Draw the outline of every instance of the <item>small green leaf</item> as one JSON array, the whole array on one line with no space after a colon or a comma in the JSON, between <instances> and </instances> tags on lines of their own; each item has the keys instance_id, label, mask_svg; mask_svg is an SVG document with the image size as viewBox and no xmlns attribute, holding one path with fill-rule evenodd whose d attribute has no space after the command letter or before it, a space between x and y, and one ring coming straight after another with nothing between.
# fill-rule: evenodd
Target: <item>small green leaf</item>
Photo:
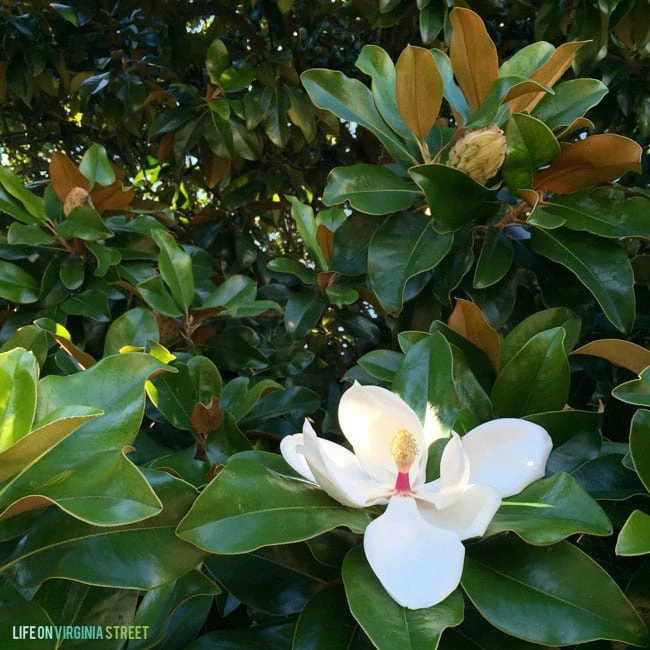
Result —
<instances>
[{"instance_id":1,"label":"small green leaf","mask_svg":"<svg viewBox=\"0 0 650 650\"><path fill-rule=\"evenodd\" d=\"M4 298L9 301L20 304L25 304L32 303L38 300L40 291L37 281L27 272L20 267L10 262L0 260L0 297Z\"/></svg>"},{"instance_id":2,"label":"small green leaf","mask_svg":"<svg viewBox=\"0 0 650 650\"><path fill-rule=\"evenodd\" d=\"M387 168L376 165L364 164L358 164L350 166L334 168L330 173L323 197L323 202L327 205L335 205L348 201L353 208L367 214L384 215L399 211L408 209L420 195L420 191L416 185L391 171Z\"/></svg>"},{"instance_id":3,"label":"small green leaf","mask_svg":"<svg viewBox=\"0 0 650 650\"><path fill-rule=\"evenodd\" d=\"M159 266L162 278L170 290L172 296L178 305L184 312L188 311L195 294L195 288L191 257L179 246L171 234L157 229L150 234L160 249Z\"/></svg>"},{"instance_id":4,"label":"small green leaf","mask_svg":"<svg viewBox=\"0 0 650 650\"><path fill-rule=\"evenodd\" d=\"M79 169L84 176L89 180L91 190L97 184L104 186L108 186L114 183L116 179L115 173L109 159L105 147L99 144L93 143L90 148L86 151L79 165Z\"/></svg>"},{"instance_id":5,"label":"small green leaf","mask_svg":"<svg viewBox=\"0 0 650 650\"><path fill-rule=\"evenodd\" d=\"M123 346L144 347L148 341L159 341L160 337L157 322L151 310L139 307L127 311L112 322L107 331L104 343L104 357L118 353Z\"/></svg>"},{"instance_id":6,"label":"small green leaf","mask_svg":"<svg viewBox=\"0 0 650 650\"><path fill-rule=\"evenodd\" d=\"M512 76L529 77L547 61L556 49L550 43L543 41L539 41L528 45L522 48L502 64L499 70L499 75L503 77Z\"/></svg>"},{"instance_id":7,"label":"small green leaf","mask_svg":"<svg viewBox=\"0 0 650 650\"><path fill-rule=\"evenodd\" d=\"M42 222L46 221L47 217L44 200L31 192L25 188L24 184L16 174L6 167L0 166L0 184L5 188L6 192L21 202L25 209L34 220ZM30 221L19 219L25 223L30 223ZM13 212L8 211L10 215Z\"/></svg>"},{"instance_id":8,"label":"small green leaf","mask_svg":"<svg viewBox=\"0 0 650 650\"><path fill-rule=\"evenodd\" d=\"M650 554L650 515L638 510L634 510L631 514L621 530L616 545L616 554L620 556L632 556Z\"/></svg>"},{"instance_id":9,"label":"small green leaf","mask_svg":"<svg viewBox=\"0 0 650 650\"><path fill-rule=\"evenodd\" d=\"M510 268L514 259L514 248L511 240L498 228L488 228L475 271L473 282L473 286L478 289L483 289L495 284L503 278Z\"/></svg>"},{"instance_id":10,"label":"small green leaf","mask_svg":"<svg viewBox=\"0 0 650 650\"><path fill-rule=\"evenodd\" d=\"M75 255L71 255L62 261L59 271L60 278L66 288L71 291L75 291L81 287L83 283L85 274L85 268L82 259Z\"/></svg>"},{"instance_id":11,"label":"small green leaf","mask_svg":"<svg viewBox=\"0 0 650 650\"><path fill-rule=\"evenodd\" d=\"M374 350L360 357L358 362L368 373L377 378L385 381L392 382L395 374L404 358L402 353L390 350Z\"/></svg>"},{"instance_id":12,"label":"small green leaf","mask_svg":"<svg viewBox=\"0 0 650 650\"><path fill-rule=\"evenodd\" d=\"M441 636L446 628L458 625L462 621L464 606L463 599L459 590L455 591L442 602L430 608L411 610L397 604L384 589L368 564L361 546L357 546L346 555L343 565L342 576L351 613L378 650L428 650L437 647Z\"/></svg>"},{"instance_id":13,"label":"small green leaf","mask_svg":"<svg viewBox=\"0 0 650 650\"><path fill-rule=\"evenodd\" d=\"M291 215L295 222L305 247L308 251L313 259L321 270L327 270L328 266L322 250L318 242L317 235L317 231L318 227L311 206L301 203L296 197L290 196L286 196L287 200L291 203Z\"/></svg>"},{"instance_id":14,"label":"small green leaf","mask_svg":"<svg viewBox=\"0 0 650 650\"><path fill-rule=\"evenodd\" d=\"M294 292L290 296L285 308L284 321L287 332L292 338L299 339L304 339L311 330L319 324L323 311L327 305L327 300L323 294L314 292Z\"/></svg>"},{"instance_id":15,"label":"small green leaf","mask_svg":"<svg viewBox=\"0 0 650 650\"><path fill-rule=\"evenodd\" d=\"M102 240L108 238L113 237L113 233L106 225L98 212L92 208L87 206L79 206L72 210L67 220L60 223L56 229L58 234L65 239L71 239L75 237L85 240L92 241Z\"/></svg>"},{"instance_id":16,"label":"small green leaf","mask_svg":"<svg viewBox=\"0 0 650 650\"><path fill-rule=\"evenodd\" d=\"M212 84L219 84L221 74L227 69L230 64L230 58L226 47L222 40L218 39L214 39L208 48L206 56L206 68Z\"/></svg>"},{"instance_id":17,"label":"small green leaf","mask_svg":"<svg viewBox=\"0 0 650 650\"><path fill-rule=\"evenodd\" d=\"M609 90L601 81L594 79L573 79L554 85L554 95L545 95L533 111L533 116L543 122L551 129L569 126L577 119L582 116L591 108L597 105Z\"/></svg>"}]
</instances>

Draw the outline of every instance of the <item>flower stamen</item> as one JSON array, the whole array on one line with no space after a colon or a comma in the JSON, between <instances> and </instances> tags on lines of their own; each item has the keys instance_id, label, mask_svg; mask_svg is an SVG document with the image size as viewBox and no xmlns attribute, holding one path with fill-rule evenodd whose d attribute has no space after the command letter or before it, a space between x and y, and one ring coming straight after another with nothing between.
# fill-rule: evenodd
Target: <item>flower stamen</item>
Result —
<instances>
[{"instance_id":1,"label":"flower stamen","mask_svg":"<svg viewBox=\"0 0 650 650\"><path fill-rule=\"evenodd\" d=\"M400 429L393 439L391 447L391 452L396 464L398 471L395 487L394 489L396 494L410 494L411 490L409 474L409 471L414 462L418 452L416 441L412 434L407 429Z\"/></svg>"}]
</instances>

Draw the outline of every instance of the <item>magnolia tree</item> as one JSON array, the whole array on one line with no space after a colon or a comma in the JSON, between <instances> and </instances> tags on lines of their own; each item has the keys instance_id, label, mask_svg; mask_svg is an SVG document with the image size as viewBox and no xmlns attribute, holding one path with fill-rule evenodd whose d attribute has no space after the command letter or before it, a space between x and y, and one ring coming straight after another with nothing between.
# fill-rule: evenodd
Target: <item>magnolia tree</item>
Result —
<instances>
[{"instance_id":1,"label":"magnolia tree","mask_svg":"<svg viewBox=\"0 0 650 650\"><path fill-rule=\"evenodd\" d=\"M650 191L641 173L648 97L620 93L620 77L644 66L650 17L643 2L601 2L558 16L554 2L536 2L535 42L520 3L501 13L431 2L334 2L308 9L290 1L126 6L80 2L4 8L0 83L4 136L0 174L0 296L3 302L0 335L0 633L3 647L59 648L81 642L109 648L333 648L431 648L646 647L650 575L650 352L645 346L649 314ZM600 111L613 90L626 111ZM31 625L45 637L28 642Z\"/></svg>"}]
</instances>

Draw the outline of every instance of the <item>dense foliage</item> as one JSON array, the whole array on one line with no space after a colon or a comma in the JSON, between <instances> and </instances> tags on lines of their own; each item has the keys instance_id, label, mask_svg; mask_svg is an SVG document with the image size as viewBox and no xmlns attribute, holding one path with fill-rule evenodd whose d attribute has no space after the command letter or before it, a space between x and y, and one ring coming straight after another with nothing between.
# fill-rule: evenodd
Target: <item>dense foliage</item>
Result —
<instances>
[{"instance_id":1,"label":"dense foliage","mask_svg":"<svg viewBox=\"0 0 650 650\"><path fill-rule=\"evenodd\" d=\"M12 636L13 625L148 625L147 638L129 640L127 648L427 648L646 647L650 594L650 291L650 184L644 166L650 135L650 11L646 0L508 0L191 1L71 0L67 3L3 2L0 11L0 634L3 648L26 647ZM364 559L361 536L381 508L347 508L299 478L278 453L280 441L310 419L321 436L342 441L337 415L340 396L354 381L392 388L421 416L433 405L444 430L462 434L496 417L524 418L546 428L554 442L545 477L505 501L482 538L467 540L462 585L438 606L413 611L401 607L386 594ZM437 478L443 444L430 448L427 480ZM122 648L124 639L102 640L91 647ZM56 640L33 642L34 647L57 648Z\"/></svg>"}]
</instances>

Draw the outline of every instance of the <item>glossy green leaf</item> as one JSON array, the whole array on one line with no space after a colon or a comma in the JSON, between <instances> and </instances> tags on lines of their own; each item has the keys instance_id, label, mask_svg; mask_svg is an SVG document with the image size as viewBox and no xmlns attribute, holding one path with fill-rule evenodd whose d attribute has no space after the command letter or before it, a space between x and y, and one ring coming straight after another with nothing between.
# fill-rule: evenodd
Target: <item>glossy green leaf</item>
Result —
<instances>
[{"instance_id":1,"label":"glossy green leaf","mask_svg":"<svg viewBox=\"0 0 650 650\"><path fill-rule=\"evenodd\" d=\"M170 370L148 354L133 353L105 358L88 370L68 376L46 376L38 385L36 427L48 423L53 415L58 419L61 408L85 403L104 411L104 415L87 422L0 489L0 507L4 518L16 514L16 508L40 507L54 503L67 513L86 522L101 525L118 525L151 517L160 511L160 503L141 473L124 457L123 448L131 444L139 429L144 409L144 383L153 373Z\"/></svg>"},{"instance_id":2,"label":"glossy green leaf","mask_svg":"<svg viewBox=\"0 0 650 650\"><path fill-rule=\"evenodd\" d=\"M377 109L371 91L359 80L349 78L339 71L319 69L305 71L301 76L302 83L313 103L319 108L329 110L341 119L356 123L369 130L379 139L391 156L397 160L403 160L414 161L404 142L400 139L384 121Z\"/></svg>"},{"instance_id":3,"label":"glossy green leaf","mask_svg":"<svg viewBox=\"0 0 650 650\"><path fill-rule=\"evenodd\" d=\"M398 315L402 309L406 284L409 279L434 267L441 261L451 248L453 237L449 235L439 235L433 230L431 222L425 215L409 213L388 217L375 233L370 243L368 254L368 273L370 285L383 307L390 313Z\"/></svg>"},{"instance_id":4,"label":"glossy green leaf","mask_svg":"<svg viewBox=\"0 0 650 650\"><path fill-rule=\"evenodd\" d=\"M370 76L372 80L371 89L375 104L384 121L407 143L415 147L415 153L417 149L413 135L404 122L396 103L396 80L395 65L385 50L375 45L364 45L355 63L356 67L362 72Z\"/></svg>"},{"instance_id":5,"label":"glossy green leaf","mask_svg":"<svg viewBox=\"0 0 650 650\"><path fill-rule=\"evenodd\" d=\"M361 547L357 546L347 554L343 564L342 576L351 613L378 650L393 650L397 648L405 650L428 650L436 648L443 632L446 628L456 626L462 621L464 605L460 591L456 590L438 605L425 609L411 610L398 605L388 594L372 571Z\"/></svg>"},{"instance_id":6,"label":"glossy green leaf","mask_svg":"<svg viewBox=\"0 0 650 650\"><path fill-rule=\"evenodd\" d=\"M112 167L105 148L101 144L93 143L85 152L79 164L79 171L89 180L91 190L97 184L104 186L108 186L115 182L116 178L115 173Z\"/></svg>"},{"instance_id":7,"label":"glossy green leaf","mask_svg":"<svg viewBox=\"0 0 650 650\"><path fill-rule=\"evenodd\" d=\"M456 230L479 217L484 220L495 214L499 206L496 200L496 194L471 178L463 172L449 166L435 163L430 163L409 168L409 173L413 179L424 191L425 197L434 218L448 231Z\"/></svg>"},{"instance_id":8,"label":"glossy green leaf","mask_svg":"<svg viewBox=\"0 0 650 650\"><path fill-rule=\"evenodd\" d=\"M501 417L519 417L535 413L562 409L568 397L570 380L570 370L564 346L565 330L558 327L541 332L532 337L503 367L496 380L492 392L492 398L495 409Z\"/></svg>"},{"instance_id":9,"label":"glossy green leaf","mask_svg":"<svg viewBox=\"0 0 650 650\"><path fill-rule=\"evenodd\" d=\"M201 307L208 308L222 306L226 307L230 316L235 317L248 317L257 315L269 309L282 311L278 304L272 301L256 300L257 286L252 278L241 275L232 275L212 293L206 297Z\"/></svg>"},{"instance_id":10,"label":"glossy green leaf","mask_svg":"<svg viewBox=\"0 0 650 650\"><path fill-rule=\"evenodd\" d=\"M32 303L38 300L39 296L39 287L37 282L32 275L27 272L20 267L10 262L0 260L0 297L15 303L22 304Z\"/></svg>"},{"instance_id":11,"label":"glossy green leaf","mask_svg":"<svg viewBox=\"0 0 650 650\"><path fill-rule=\"evenodd\" d=\"M160 276L154 276L137 285L137 289L145 302L153 309L166 316L174 318L182 315L181 311Z\"/></svg>"},{"instance_id":12,"label":"glossy green leaf","mask_svg":"<svg viewBox=\"0 0 650 650\"><path fill-rule=\"evenodd\" d=\"M211 83L215 84L219 84L220 75L230 66L230 60L227 49L222 40L218 39L214 39L208 48L206 55L206 69L210 78Z\"/></svg>"},{"instance_id":13,"label":"glossy green leaf","mask_svg":"<svg viewBox=\"0 0 650 650\"><path fill-rule=\"evenodd\" d=\"M165 283L169 288L172 296L178 305L183 311L187 312L194 298L195 286L191 257L178 245L172 235L156 228L150 234L160 249L159 262L160 273Z\"/></svg>"},{"instance_id":14,"label":"glossy green leaf","mask_svg":"<svg viewBox=\"0 0 650 650\"><path fill-rule=\"evenodd\" d=\"M312 292L294 292L290 296L285 308L284 321L287 332L292 338L303 339L308 335L311 330L317 326L320 320L328 301L322 293Z\"/></svg>"},{"instance_id":15,"label":"glossy green leaf","mask_svg":"<svg viewBox=\"0 0 650 650\"><path fill-rule=\"evenodd\" d=\"M323 202L327 205L335 205L348 201L353 208L361 212L376 215L383 215L407 209L414 203L420 193L418 187L408 180L396 174L387 168L376 165L362 164L357 164L344 167L336 167L330 173L323 197Z\"/></svg>"},{"instance_id":16,"label":"glossy green leaf","mask_svg":"<svg viewBox=\"0 0 650 650\"><path fill-rule=\"evenodd\" d=\"M305 93L302 90L286 86L284 88L288 95L290 104L287 114L291 121L301 130L304 137L307 142L312 142L317 135L315 110L313 105Z\"/></svg>"},{"instance_id":17,"label":"glossy green leaf","mask_svg":"<svg viewBox=\"0 0 650 650\"><path fill-rule=\"evenodd\" d=\"M44 200L34 194L25 187L23 181L12 171L8 167L0 166L0 183L6 192L22 203L25 209L34 219L34 221L45 221L47 217L45 207ZM20 219L26 223L30 222Z\"/></svg>"},{"instance_id":18,"label":"glossy green leaf","mask_svg":"<svg viewBox=\"0 0 650 650\"><path fill-rule=\"evenodd\" d=\"M38 374L38 366L35 356L31 353L19 347L0 354L0 452L10 447L29 433L36 413L36 389Z\"/></svg>"},{"instance_id":19,"label":"glossy green leaf","mask_svg":"<svg viewBox=\"0 0 650 650\"><path fill-rule=\"evenodd\" d=\"M559 411L542 413L526 416L526 420L536 423L545 428L551 437L555 448L559 447L575 436L595 433L598 440L596 451L597 456L600 449L600 430L602 423L602 414L595 411L561 410Z\"/></svg>"},{"instance_id":20,"label":"glossy green leaf","mask_svg":"<svg viewBox=\"0 0 650 650\"><path fill-rule=\"evenodd\" d=\"M262 395L246 418L246 422L263 420L289 414L305 416L311 414L320 407L321 399L319 395L306 387L298 386L289 386L281 390L274 390Z\"/></svg>"},{"instance_id":21,"label":"glossy green leaf","mask_svg":"<svg viewBox=\"0 0 650 650\"><path fill-rule=\"evenodd\" d=\"M255 648L279 649L291 647L294 630L294 622L288 623L265 623L246 628L230 629L219 629L204 635L200 637L185 647L184 650L251 650Z\"/></svg>"},{"instance_id":22,"label":"glossy green leaf","mask_svg":"<svg viewBox=\"0 0 650 650\"><path fill-rule=\"evenodd\" d=\"M638 510L634 510L631 514L621 530L616 545L616 554L622 556L632 556L650 554L650 515Z\"/></svg>"},{"instance_id":23,"label":"glossy green leaf","mask_svg":"<svg viewBox=\"0 0 650 650\"><path fill-rule=\"evenodd\" d=\"M441 2L439 3L435 2L424 7L420 10L419 23L420 35L423 43L427 45L431 44L437 37L444 25L445 21L445 5Z\"/></svg>"},{"instance_id":24,"label":"glossy green leaf","mask_svg":"<svg viewBox=\"0 0 650 650\"><path fill-rule=\"evenodd\" d=\"M550 218L553 228L564 226L570 230L591 232L602 237L612 238L631 237L646 237L650 232L647 221L647 214L650 207L650 199L638 197L627 199L621 191L615 188L596 188L555 198L541 208L536 209L528 221L546 228Z\"/></svg>"},{"instance_id":25,"label":"glossy green leaf","mask_svg":"<svg viewBox=\"0 0 650 650\"><path fill-rule=\"evenodd\" d=\"M192 383L194 387L196 401L208 406L212 401L212 397L222 397L223 381L218 369L214 363L208 358L204 356L197 355L191 357L187 362L187 366Z\"/></svg>"},{"instance_id":26,"label":"glossy green leaf","mask_svg":"<svg viewBox=\"0 0 650 650\"><path fill-rule=\"evenodd\" d=\"M404 355L399 352L388 350L373 350L359 358L358 363L369 373L377 378L385 381L392 382L395 374L404 358Z\"/></svg>"},{"instance_id":27,"label":"glossy green leaf","mask_svg":"<svg viewBox=\"0 0 650 650\"><path fill-rule=\"evenodd\" d=\"M539 41L525 46L519 50L501 65L499 71L499 75L503 77L512 76L529 77L548 60L556 49L549 43L544 41Z\"/></svg>"},{"instance_id":28,"label":"glossy green leaf","mask_svg":"<svg viewBox=\"0 0 650 650\"><path fill-rule=\"evenodd\" d=\"M352 647L352 642L357 629L356 624L348 609L343 588L340 584L327 587L312 597L302 610L297 622L293 643L293 650L311 650L315 648L327 648L331 650L347 650Z\"/></svg>"},{"instance_id":29,"label":"glossy green leaf","mask_svg":"<svg viewBox=\"0 0 650 650\"><path fill-rule=\"evenodd\" d=\"M308 205L301 203L296 197L286 196L291 205L291 215L295 222L299 233L304 243L312 258L318 265L321 270L327 270L327 263L317 238L317 226L312 208Z\"/></svg>"},{"instance_id":30,"label":"glossy green leaf","mask_svg":"<svg viewBox=\"0 0 650 650\"><path fill-rule=\"evenodd\" d=\"M594 79L574 79L554 85L554 95L545 95L533 111L533 116L546 124L550 129L554 129L571 125L577 119L582 116L591 108L597 105L607 93L608 89L601 81Z\"/></svg>"},{"instance_id":31,"label":"glossy green leaf","mask_svg":"<svg viewBox=\"0 0 650 650\"><path fill-rule=\"evenodd\" d=\"M0 348L0 353L6 352L15 348L22 348L32 352L36 358L38 363L41 368L45 362L48 352L48 345L47 336L44 330L34 325L27 325L18 329Z\"/></svg>"},{"instance_id":32,"label":"glossy green leaf","mask_svg":"<svg viewBox=\"0 0 650 650\"><path fill-rule=\"evenodd\" d=\"M276 616L285 616L294 614L301 610L312 596L325 586L328 581L338 578L338 570L328 568L317 562L305 544L272 546L244 555L213 555L205 562L211 574L230 593L248 606Z\"/></svg>"},{"instance_id":33,"label":"glossy green leaf","mask_svg":"<svg viewBox=\"0 0 650 650\"><path fill-rule=\"evenodd\" d=\"M175 526L188 509L196 494L192 487L164 472L148 471L148 478L165 507L160 515L147 521L121 527L95 527L74 519L57 509L49 509L32 525L11 556L0 565L0 572L8 576L23 588L33 588L52 576L98 585L136 589L153 589L182 576L190 571L202 560L204 553L195 547L178 539L174 533Z\"/></svg>"},{"instance_id":34,"label":"glossy green leaf","mask_svg":"<svg viewBox=\"0 0 650 650\"><path fill-rule=\"evenodd\" d=\"M55 239L52 235L44 231L39 223L26 225L22 223L14 222L9 227L7 234L7 242L11 245L46 246L54 243Z\"/></svg>"},{"instance_id":35,"label":"glossy green leaf","mask_svg":"<svg viewBox=\"0 0 650 650\"><path fill-rule=\"evenodd\" d=\"M477 609L492 625L508 633L535 643L564 646L599 639L610 639L638 645L645 643L647 633L639 615L610 576L594 560L566 541L543 548L530 546L515 538L499 537L468 548L461 584Z\"/></svg>"},{"instance_id":36,"label":"glossy green leaf","mask_svg":"<svg viewBox=\"0 0 650 650\"><path fill-rule=\"evenodd\" d=\"M195 569L174 581L145 593L136 613L133 624L141 626L148 626L147 638L140 640L133 639L128 642L133 650L144 649L162 641L169 628L172 619L179 608L184 604L194 599L208 596L213 597L220 592L218 586L199 571Z\"/></svg>"},{"instance_id":37,"label":"glossy green leaf","mask_svg":"<svg viewBox=\"0 0 650 650\"><path fill-rule=\"evenodd\" d=\"M56 640L38 640L14 639L14 626L51 626L53 622L43 607L29 600L13 585L6 580L0 586L0 602L2 606L0 610L0 641L6 650L19 650L28 644L35 650L56 650Z\"/></svg>"},{"instance_id":38,"label":"glossy green leaf","mask_svg":"<svg viewBox=\"0 0 650 650\"><path fill-rule=\"evenodd\" d=\"M510 268L514 259L514 248L511 240L500 230L496 228L488 228L475 270L473 281L473 286L479 290L493 285L503 278Z\"/></svg>"},{"instance_id":39,"label":"glossy green leaf","mask_svg":"<svg viewBox=\"0 0 650 650\"><path fill-rule=\"evenodd\" d=\"M526 542L537 545L553 544L574 534L608 535L612 534L612 527L607 516L600 506L580 487L572 477L564 473L558 473L551 477L534 482L517 495L505 500L489 526L485 536L507 531L513 531Z\"/></svg>"},{"instance_id":40,"label":"glossy green leaf","mask_svg":"<svg viewBox=\"0 0 650 650\"><path fill-rule=\"evenodd\" d=\"M547 231L535 227L532 233L532 247L533 251L567 267L589 290L598 302L606 316L615 327L624 332L631 330L635 312L635 296L633 290L634 279L627 252L615 242L610 242L586 233L577 233L563 229Z\"/></svg>"},{"instance_id":41,"label":"glossy green leaf","mask_svg":"<svg viewBox=\"0 0 650 650\"><path fill-rule=\"evenodd\" d=\"M160 337L157 322L152 312L148 309L139 307L127 311L112 322L107 331L104 346L104 356L115 354L124 346L145 347L148 341L159 341Z\"/></svg>"},{"instance_id":42,"label":"glossy green leaf","mask_svg":"<svg viewBox=\"0 0 650 650\"><path fill-rule=\"evenodd\" d=\"M343 525L360 534L372 518L368 511L347 509L334 501L315 485L296 478L280 456L258 452L244 452L233 457L219 474L200 495L187 515L178 526L177 533L180 538L212 553L231 554L246 553L265 546L296 542L304 540Z\"/></svg>"},{"instance_id":43,"label":"glossy green leaf","mask_svg":"<svg viewBox=\"0 0 650 650\"><path fill-rule=\"evenodd\" d=\"M484 289L477 289L466 287L465 289L471 300L482 312L490 326L494 329L501 329L507 322L514 308L517 296L518 282L518 276L513 266L504 277L496 283Z\"/></svg>"},{"instance_id":44,"label":"glossy green leaf","mask_svg":"<svg viewBox=\"0 0 650 650\"><path fill-rule=\"evenodd\" d=\"M275 273L291 274L300 279L303 283L308 285L312 284L316 285L316 272L297 261L287 258L281 257L270 260L267 264L267 268L271 271Z\"/></svg>"},{"instance_id":45,"label":"glossy green leaf","mask_svg":"<svg viewBox=\"0 0 650 650\"><path fill-rule=\"evenodd\" d=\"M471 115L471 110L461 89L456 83L450 60L447 54L441 50L434 48L431 52L435 60L439 71L443 79L444 91L445 97L449 103L461 117L463 121L458 125L462 127Z\"/></svg>"},{"instance_id":46,"label":"glossy green leaf","mask_svg":"<svg viewBox=\"0 0 650 650\"><path fill-rule=\"evenodd\" d=\"M629 439L630 451L635 470L648 491L650 492L650 411L639 409L636 412L632 420Z\"/></svg>"},{"instance_id":47,"label":"glossy green leaf","mask_svg":"<svg viewBox=\"0 0 650 650\"><path fill-rule=\"evenodd\" d=\"M82 285L84 281L85 269L83 262L79 256L71 255L62 262L59 272L60 278L66 288L71 291L79 289Z\"/></svg>"},{"instance_id":48,"label":"glossy green leaf","mask_svg":"<svg viewBox=\"0 0 650 650\"><path fill-rule=\"evenodd\" d=\"M196 402L194 388L186 363L176 362L171 366L178 371L173 374L163 374L148 381L146 385L147 395L156 408L158 408L168 421L176 428L191 431L193 430L191 419L192 410Z\"/></svg>"},{"instance_id":49,"label":"glossy green leaf","mask_svg":"<svg viewBox=\"0 0 650 650\"><path fill-rule=\"evenodd\" d=\"M579 316L567 308L557 307L536 312L527 317L510 331L503 341L501 355L502 366L506 365L516 353L520 351L533 336L542 332L559 326L565 330L564 349L567 354L572 350L579 338L581 329L581 320Z\"/></svg>"},{"instance_id":50,"label":"glossy green leaf","mask_svg":"<svg viewBox=\"0 0 650 650\"><path fill-rule=\"evenodd\" d=\"M513 115L508 121L505 130L507 142L507 151L502 171L504 180L511 191L515 191L532 187L533 176L537 170L548 163L560 153L560 145L550 129L542 121L523 113Z\"/></svg>"},{"instance_id":51,"label":"glossy green leaf","mask_svg":"<svg viewBox=\"0 0 650 650\"><path fill-rule=\"evenodd\" d=\"M627 499L635 495L645 494L645 490L636 473L623 464L624 456L623 454L601 452L599 456L580 464L570 473L594 499L615 501Z\"/></svg>"},{"instance_id":52,"label":"glossy green leaf","mask_svg":"<svg viewBox=\"0 0 650 650\"><path fill-rule=\"evenodd\" d=\"M640 374L638 379L631 380L615 387L612 391L613 396L622 401L639 406L650 407L650 368L647 368Z\"/></svg>"},{"instance_id":53,"label":"glossy green leaf","mask_svg":"<svg viewBox=\"0 0 650 650\"><path fill-rule=\"evenodd\" d=\"M60 223L57 227L57 233L62 237L66 239L71 239L75 237L88 241L96 241L105 239L113 236L113 232L108 228L98 212L94 209L88 206L79 206L72 210L67 220Z\"/></svg>"},{"instance_id":54,"label":"glossy green leaf","mask_svg":"<svg viewBox=\"0 0 650 650\"><path fill-rule=\"evenodd\" d=\"M276 390L282 388L278 383L270 379L263 379L255 383L251 387L249 378L241 376L230 381L224 386L221 404L222 408L231 412L236 421L243 419L250 411L263 393L265 394L274 389Z\"/></svg>"},{"instance_id":55,"label":"glossy green leaf","mask_svg":"<svg viewBox=\"0 0 650 650\"><path fill-rule=\"evenodd\" d=\"M34 216L15 200L0 186L0 211L4 212L23 224L28 225L40 225L43 220Z\"/></svg>"},{"instance_id":56,"label":"glossy green leaf","mask_svg":"<svg viewBox=\"0 0 650 650\"><path fill-rule=\"evenodd\" d=\"M381 224L377 220L369 219L364 215L353 213L334 233L334 249L329 262L330 270L347 275L365 274L367 270L368 248L372 237Z\"/></svg>"}]
</instances>

